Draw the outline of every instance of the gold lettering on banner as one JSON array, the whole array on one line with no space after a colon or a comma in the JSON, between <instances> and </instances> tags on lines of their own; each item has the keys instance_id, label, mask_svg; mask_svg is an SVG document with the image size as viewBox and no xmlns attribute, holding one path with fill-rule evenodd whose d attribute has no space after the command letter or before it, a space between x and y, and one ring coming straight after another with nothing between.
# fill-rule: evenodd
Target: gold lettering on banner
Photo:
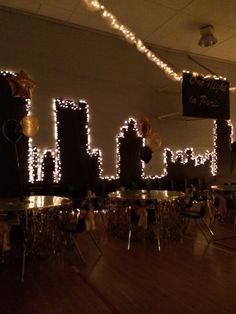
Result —
<instances>
[{"instance_id":1,"label":"gold lettering on banner","mask_svg":"<svg viewBox=\"0 0 236 314\"><path fill-rule=\"evenodd\" d=\"M192 96L190 96L189 99L189 103L193 104L197 104L197 100L196 97Z\"/></svg>"},{"instance_id":2,"label":"gold lettering on banner","mask_svg":"<svg viewBox=\"0 0 236 314\"><path fill-rule=\"evenodd\" d=\"M205 82L204 81L201 77L193 76L191 76L189 80L189 83L192 85L197 85L201 87L204 87Z\"/></svg>"},{"instance_id":3,"label":"gold lettering on banner","mask_svg":"<svg viewBox=\"0 0 236 314\"><path fill-rule=\"evenodd\" d=\"M225 93L226 91L227 93L228 88L228 84L224 82L220 81L213 80L209 80L207 86L209 89L214 90L215 90L216 94L217 93L220 91Z\"/></svg>"},{"instance_id":4,"label":"gold lettering on banner","mask_svg":"<svg viewBox=\"0 0 236 314\"><path fill-rule=\"evenodd\" d=\"M206 79L202 77L194 76L190 76L189 81L189 82L191 85L195 85L201 87L205 87L216 92L216 93L221 92L226 93L228 90L228 83L224 81L220 80L208 79Z\"/></svg>"},{"instance_id":5,"label":"gold lettering on banner","mask_svg":"<svg viewBox=\"0 0 236 314\"><path fill-rule=\"evenodd\" d=\"M215 107L220 107L220 105L217 100L211 100L205 95L201 95L200 98L200 103L199 101L200 106L203 106L212 107L210 108Z\"/></svg>"}]
</instances>

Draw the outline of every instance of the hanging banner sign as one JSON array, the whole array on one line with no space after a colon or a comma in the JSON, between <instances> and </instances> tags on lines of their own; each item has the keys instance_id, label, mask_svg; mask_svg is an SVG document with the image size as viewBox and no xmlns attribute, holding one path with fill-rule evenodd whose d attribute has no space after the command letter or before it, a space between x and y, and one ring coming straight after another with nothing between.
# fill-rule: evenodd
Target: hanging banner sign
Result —
<instances>
[{"instance_id":1,"label":"hanging banner sign","mask_svg":"<svg viewBox=\"0 0 236 314\"><path fill-rule=\"evenodd\" d=\"M202 118L223 119L228 120L230 119L229 96L229 82L225 80L221 79L215 79L211 77L196 76L190 73L183 73L182 92L183 116Z\"/></svg>"}]
</instances>

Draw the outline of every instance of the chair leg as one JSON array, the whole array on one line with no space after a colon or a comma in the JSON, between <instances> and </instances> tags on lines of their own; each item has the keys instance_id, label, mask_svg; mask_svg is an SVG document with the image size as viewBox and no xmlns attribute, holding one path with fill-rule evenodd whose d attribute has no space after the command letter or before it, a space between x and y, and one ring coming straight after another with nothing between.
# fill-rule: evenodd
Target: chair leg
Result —
<instances>
[{"instance_id":1,"label":"chair leg","mask_svg":"<svg viewBox=\"0 0 236 314\"><path fill-rule=\"evenodd\" d=\"M205 218L200 219L202 220L207 229L211 235L213 237L214 237L214 233L212 229L211 230L211 226L208 225L204 219Z\"/></svg>"},{"instance_id":2,"label":"chair leg","mask_svg":"<svg viewBox=\"0 0 236 314\"><path fill-rule=\"evenodd\" d=\"M198 226L205 238L208 244L211 242L212 238L214 235L213 231L211 229L207 224L204 219L201 219L201 221L202 221L204 225L207 229L211 235L210 240L209 238L206 234L204 230L197 220L196 221L196 222Z\"/></svg>"},{"instance_id":3,"label":"chair leg","mask_svg":"<svg viewBox=\"0 0 236 314\"><path fill-rule=\"evenodd\" d=\"M129 226L128 240L128 248L126 249L130 250L131 237L132 233L132 225Z\"/></svg>"},{"instance_id":4,"label":"chair leg","mask_svg":"<svg viewBox=\"0 0 236 314\"><path fill-rule=\"evenodd\" d=\"M25 270L26 253L26 245L24 242L22 246L23 246L22 264L21 277L21 282L24 282Z\"/></svg>"},{"instance_id":5,"label":"chair leg","mask_svg":"<svg viewBox=\"0 0 236 314\"><path fill-rule=\"evenodd\" d=\"M74 247L76 252L84 264L86 264L86 261L80 249L76 240L75 236L71 235L70 236L71 240L74 244Z\"/></svg>"},{"instance_id":6,"label":"chair leg","mask_svg":"<svg viewBox=\"0 0 236 314\"><path fill-rule=\"evenodd\" d=\"M236 213L234 213L234 217L233 230L236 231Z\"/></svg>"},{"instance_id":7,"label":"chair leg","mask_svg":"<svg viewBox=\"0 0 236 314\"><path fill-rule=\"evenodd\" d=\"M214 227L217 220L219 216L219 212L216 208L214 211L214 214L213 214L211 219L210 220L209 226L210 228Z\"/></svg>"},{"instance_id":8,"label":"chair leg","mask_svg":"<svg viewBox=\"0 0 236 314\"><path fill-rule=\"evenodd\" d=\"M103 253L101 249L98 244L98 243L95 238L92 232L90 231L89 230L89 234L92 240L100 253L102 256Z\"/></svg>"},{"instance_id":9,"label":"chair leg","mask_svg":"<svg viewBox=\"0 0 236 314\"><path fill-rule=\"evenodd\" d=\"M160 253L161 249L161 245L160 236L160 231L158 225L156 229L157 235L157 240L158 250Z\"/></svg>"},{"instance_id":10,"label":"chair leg","mask_svg":"<svg viewBox=\"0 0 236 314\"><path fill-rule=\"evenodd\" d=\"M104 214L102 210L100 210L99 213L100 216L102 221L103 226L105 226L105 221Z\"/></svg>"}]
</instances>

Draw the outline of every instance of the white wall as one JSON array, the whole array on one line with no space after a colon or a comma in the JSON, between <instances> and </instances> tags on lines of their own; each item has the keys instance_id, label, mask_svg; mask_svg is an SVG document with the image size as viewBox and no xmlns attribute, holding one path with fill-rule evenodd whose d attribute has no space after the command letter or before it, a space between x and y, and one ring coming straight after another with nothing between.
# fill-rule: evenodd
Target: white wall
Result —
<instances>
[{"instance_id":1,"label":"white wall","mask_svg":"<svg viewBox=\"0 0 236 314\"><path fill-rule=\"evenodd\" d=\"M57 97L73 100L86 99L90 107L90 122L92 146L101 149L103 153L104 175L110 175L115 174L115 137L126 119L132 116L138 120L143 116L148 116L151 120L153 130L159 132L163 140L162 149L167 146L173 149L184 149L190 146L195 147L197 152L203 153L207 149L212 149L212 121L185 122L178 120L158 120L159 115L182 110L181 101L181 86L171 81L133 47L122 40L98 33L67 26L10 11L1 11L0 12L0 39L1 70L10 70L18 72L22 69L27 72L36 83L32 100L32 111L40 120L40 131L34 139L34 144L41 148L54 148L52 116L52 98ZM162 172L162 150L155 153L149 167L149 173ZM183 56L174 59L174 54L166 54L167 59L176 60L177 64L181 69Z\"/></svg>"}]
</instances>

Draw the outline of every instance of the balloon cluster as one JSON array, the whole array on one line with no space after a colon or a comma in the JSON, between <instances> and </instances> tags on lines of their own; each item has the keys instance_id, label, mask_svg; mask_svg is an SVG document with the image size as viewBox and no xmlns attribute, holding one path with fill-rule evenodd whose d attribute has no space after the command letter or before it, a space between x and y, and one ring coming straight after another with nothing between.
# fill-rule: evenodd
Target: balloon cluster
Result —
<instances>
[{"instance_id":1,"label":"balloon cluster","mask_svg":"<svg viewBox=\"0 0 236 314\"><path fill-rule=\"evenodd\" d=\"M14 119L10 119L4 122L2 128L2 130L3 134L8 141L13 143L17 143L24 134L27 137L32 137L36 135L39 129L39 123L37 118L33 116L25 116L19 121Z\"/></svg>"},{"instance_id":2,"label":"balloon cluster","mask_svg":"<svg viewBox=\"0 0 236 314\"><path fill-rule=\"evenodd\" d=\"M235 141L231 143L231 152L235 154L236 154L236 141Z\"/></svg>"},{"instance_id":3,"label":"balloon cluster","mask_svg":"<svg viewBox=\"0 0 236 314\"><path fill-rule=\"evenodd\" d=\"M30 78L26 72L22 71L20 71L20 72L15 75L17 76L11 76L7 78L8 81L11 89L12 97L16 97L30 99L32 98L32 93L33 89L35 86L35 82Z\"/></svg>"},{"instance_id":4,"label":"balloon cluster","mask_svg":"<svg viewBox=\"0 0 236 314\"><path fill-rule=\"evenodd\" d=\"M146 145L141 148L140 151L140 159L147 163L152 159L152 154L158 150L158 149L161 145L161 138L159 134L155 132L152 131L151 125L149 119L146 117L142 117L139 124L140 132L143 138L145 138L146 142Z\"/></svg>"}]
</instances>

